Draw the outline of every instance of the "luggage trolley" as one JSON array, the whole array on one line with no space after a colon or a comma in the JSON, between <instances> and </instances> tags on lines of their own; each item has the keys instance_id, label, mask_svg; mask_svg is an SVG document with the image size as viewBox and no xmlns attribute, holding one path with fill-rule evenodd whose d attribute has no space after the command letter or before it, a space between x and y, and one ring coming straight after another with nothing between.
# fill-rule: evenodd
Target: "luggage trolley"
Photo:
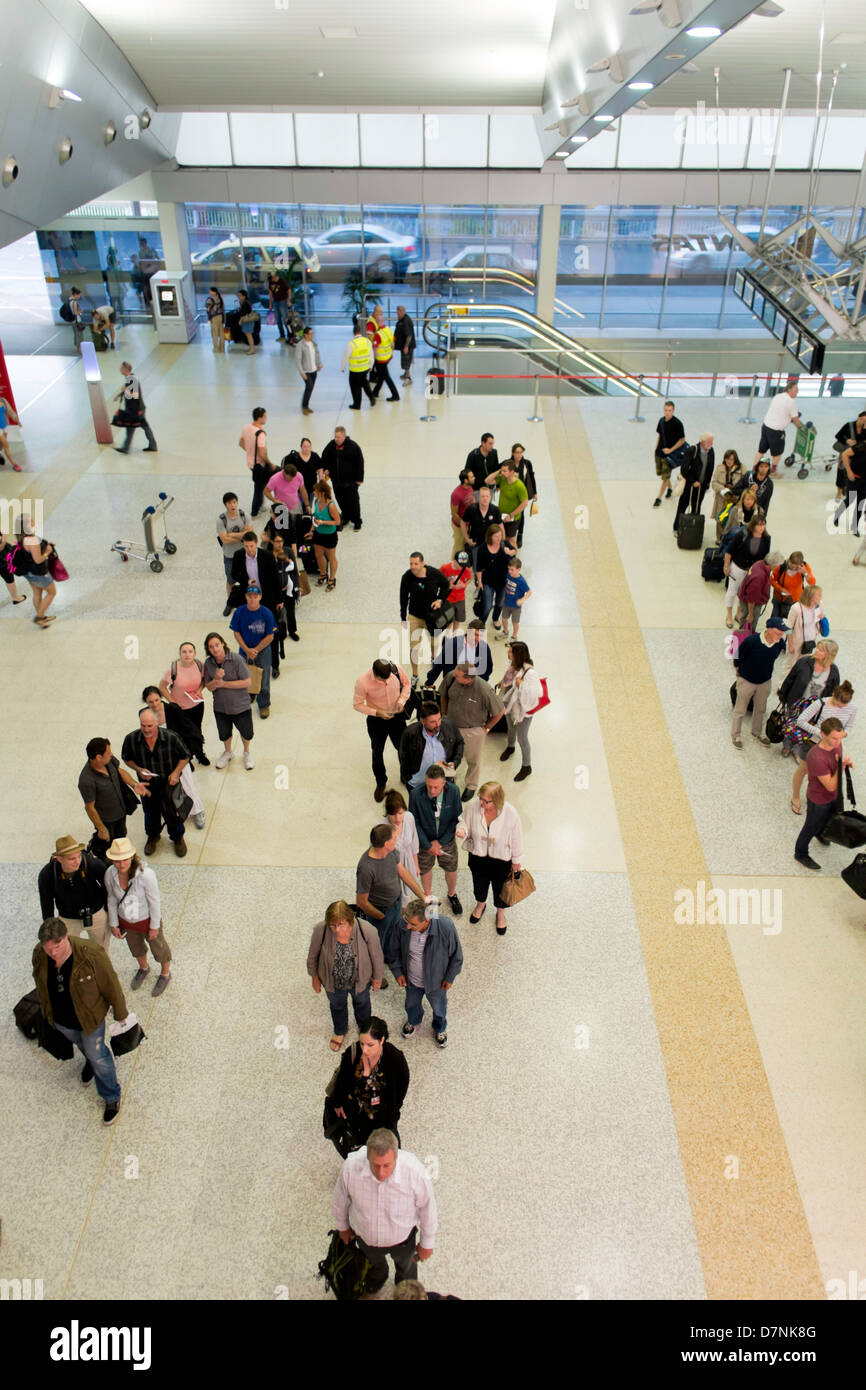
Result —
<instances>
[{"instance_id":1,"label":"luggage trolley","mask_svg":"<svg viewBox=\"0 0 866 1390\"><path fill-rule=\"evenodd\" d=\"M813 457L817 433L813 421L808 421L803 425L799 426L796 433L794 451L783 460L786 468L792 467L796 461L801 460L796 477L803 479L808 478L811 468L823 463L825 473L838 465L838 458L836 454Z\"/></svg>"},{"instance_id":2,"label":"luggage trolley","mask_svg":"<svg viewBox=\"0 0 866 1390\"><path fill-rule=\"evenodd\" d=\"M165 511L173 504L174 499L163 492L159 494L159 499L157 505L147 507L142 515L142 520L144 535L144 544L128 541L117 540L110 549L119 553L125 563L132 557L148 562L152 571L161 572L164 568L154 538L154 524L157 518L164 520ZM161 546L166 554L172 555L176 553L178 547L165 534Z\"/></svg>"}]
</instances>

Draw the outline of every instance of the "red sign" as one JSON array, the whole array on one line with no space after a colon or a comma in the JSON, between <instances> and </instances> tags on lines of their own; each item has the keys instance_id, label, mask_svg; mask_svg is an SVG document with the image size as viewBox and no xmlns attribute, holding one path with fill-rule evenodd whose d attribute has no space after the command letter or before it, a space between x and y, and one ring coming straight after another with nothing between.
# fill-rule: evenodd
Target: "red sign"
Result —
<instances>
[{"instance_id":1,"label":"red sign","mask_svg":"<svg viewBox=\"0 0 866 1390\"><path fill-rule=\"evenodd\" d=\"M17 415L17 409L7 369L2 347L2 342L0 342L0 396L3 396L10 404Z\"/></svg>"}]
</instances>

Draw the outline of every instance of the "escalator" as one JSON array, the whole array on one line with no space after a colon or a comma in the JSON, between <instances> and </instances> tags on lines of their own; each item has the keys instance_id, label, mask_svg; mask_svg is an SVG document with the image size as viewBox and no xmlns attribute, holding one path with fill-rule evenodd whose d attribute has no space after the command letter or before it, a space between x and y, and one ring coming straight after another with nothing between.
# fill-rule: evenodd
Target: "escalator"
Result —
<instances>
[{"instance_id":1,"label":"escalator","mask_svg":"<svg viewBox=\"0 0 866 1390\"><path fill-rule=\"evenodd\" d=\"M469 348L516 352L537 366L540 373L580 379L560 381L561 387L580 395L638 396L639 390L644 396L658 397L661 393L634 375L625 373L610 361L531 312L516 305L439 302L429 305L423 319L423 338L440 360Z\"/></svg>"}]
</instances>

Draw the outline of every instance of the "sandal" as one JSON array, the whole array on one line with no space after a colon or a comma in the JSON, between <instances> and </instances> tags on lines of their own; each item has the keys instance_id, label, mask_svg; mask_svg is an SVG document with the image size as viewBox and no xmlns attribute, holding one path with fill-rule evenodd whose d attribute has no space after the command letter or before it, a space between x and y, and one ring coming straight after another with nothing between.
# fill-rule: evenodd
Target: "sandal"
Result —
<instances>
[{"instance_id":1,"label":"sandal","mask_svg":"<svg viewBox=\"0 0 866 1390\"><path fill-rule=\"evenodd\" d=\"M801 804L798 800L795 804L793 797L790 802L792 811L797 815L803 815Z\"/></svg>"},{"instance_id":2,"label":"sandal","mask_svg":"<svg viewBox=\"0 0 866 1390\"><path fill-rule=\"evenodd\" d=\"M732 620L728 618L726 621L726 627L729 629L733 629L734 625Z\"/></svg>"},{"instance_id":3,"label":"sandal","mask_svg":"<svg viewBox=\"0 0 866 1390\"><path fill-rule=\"evenodd\" d=\"M326 584L327 580L327 575L321 575L316 579L317 586L322 586Z\"/></svg>"},{"instance_id":4,"label":"sandal","mask_svg":"<svg viewBox=\"0 0 866 1390\"><path fill-rule=\"evenodd\" d=\"M326 591L333 591L337 582L333 579L329 579L326 584Z\"/></svg>"},{"instance_id":5,"label":"sandal","mask_svg":"<svg viewBox=\"0 0 866 1390\"><path fill-rule=\"evenodd\" d=\"M339 1052L344 1041L345 1035L340 1037L332 1036L329 1042L329 1046L333 1053Z\"/></svg>"}]
</instances>

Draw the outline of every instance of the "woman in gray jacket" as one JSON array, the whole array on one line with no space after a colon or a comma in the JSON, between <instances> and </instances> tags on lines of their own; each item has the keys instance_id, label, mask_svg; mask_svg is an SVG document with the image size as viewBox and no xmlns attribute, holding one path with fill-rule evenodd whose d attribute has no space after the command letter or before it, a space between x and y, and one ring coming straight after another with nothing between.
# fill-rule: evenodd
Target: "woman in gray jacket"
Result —
<instances>
[{"instance_id":1,"label":"woman in gray jacket","mask_svg":"<svg viewBox=\"0 0 866 1390\"><path fill-rule=\"evenodd\" d=\"M371 1016L370 990L379 991L384 977L384 962L377 930L357 917L354 910L346 901L339 900L328 905L324 920L313 929L307 959L307 970L316 994L324 988L329 1000L333 1025L333 1034L329 1044L332 1051L339 1052L348 1029L348 999L351 994L356 1022L360 1031Z\"/></svg>"}]
</instances>

